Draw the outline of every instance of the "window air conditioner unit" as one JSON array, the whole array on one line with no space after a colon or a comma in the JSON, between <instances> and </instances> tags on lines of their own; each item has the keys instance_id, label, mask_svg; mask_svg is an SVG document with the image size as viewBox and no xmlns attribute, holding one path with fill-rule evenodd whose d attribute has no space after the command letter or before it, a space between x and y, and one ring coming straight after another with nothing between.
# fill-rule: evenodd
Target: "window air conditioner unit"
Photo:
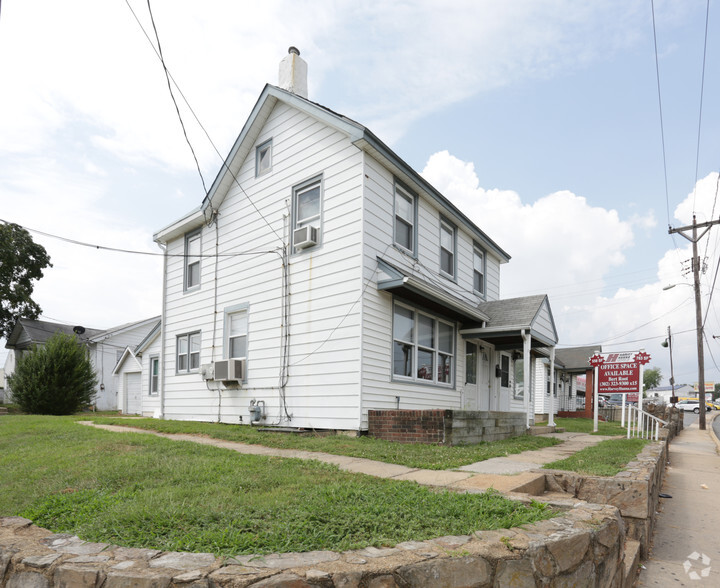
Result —
<instances>
[{"instance_id":1,"label":"window air conditioner unit","mask_svg":"<svg viewBox=\"0 0 720 588\"><path fill-rule=\"evenodd\" d=\"M293 234L293 244L296 249L302 249L316 245L318 241L318 228L309 225L296 229Z\"/></svg>"},{"instance_id":2,"label":"window air conditioner unit","mask_svg":"<svg viewBox=\"0 0 720 588\"><path fill-rule=\"evenodd\" d=\"M214 379L217 381L243 381L245 373L245 360L235 359L230 359L228 360L222 360L214 362Z\"/></svg>"}]
</instances>

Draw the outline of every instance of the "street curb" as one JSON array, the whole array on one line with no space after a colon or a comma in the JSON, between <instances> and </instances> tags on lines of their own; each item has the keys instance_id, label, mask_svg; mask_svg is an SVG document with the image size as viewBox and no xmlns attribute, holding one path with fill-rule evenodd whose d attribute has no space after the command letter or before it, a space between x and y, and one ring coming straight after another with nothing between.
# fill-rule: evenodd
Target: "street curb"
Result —
<instances>
[{"instance_id":1,"label":"street curb","mask_svg":"<svg viewBox=\"0 0 720 588\"><path fill-rule=\"evenodd\" d=\"M717 453L720 454L720 439L716 435L713 428L712 424L715 419L718 415L718 411L715 411L715 414L711 415L709 431L711 438L715 444Z\"/></svg>"}]
</instances>

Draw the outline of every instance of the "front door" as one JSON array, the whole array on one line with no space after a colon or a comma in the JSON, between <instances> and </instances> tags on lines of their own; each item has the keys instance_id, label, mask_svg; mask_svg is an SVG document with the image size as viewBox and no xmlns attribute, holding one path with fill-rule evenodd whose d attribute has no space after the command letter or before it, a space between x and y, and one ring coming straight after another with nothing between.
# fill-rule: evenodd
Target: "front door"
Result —
<instances>
[{"instance_id":1,"label":"front door","mask_svg":"<svg viewBox=\"0 0 720 588\"><path fill-rule=\"evenodd\" d=\"M464 404L463 409L473 411L478 410L478 373L479 363L478 359L479 347L474 341L465 340L465 367Z\"/></svg>"},{"instance_id":2,"label":"front door","mask_svg":"<svg viewBox=\"0 0 720 588\"><path fill-rule=\"evenodd\" d=\"M465 340L465 373L464 410L477 410L482 411L495 410L496 400L490 377L489 362L490 353L485 345L481 345L481 341Z\"/></svg>"}]
</instances>

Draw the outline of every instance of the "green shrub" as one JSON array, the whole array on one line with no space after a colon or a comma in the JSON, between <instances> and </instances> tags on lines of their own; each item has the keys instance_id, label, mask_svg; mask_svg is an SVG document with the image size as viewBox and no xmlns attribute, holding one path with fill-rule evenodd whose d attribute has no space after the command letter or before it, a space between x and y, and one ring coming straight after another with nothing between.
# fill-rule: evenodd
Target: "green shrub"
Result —
<instances>
[{"instance_id":1,"label":"green shrub","mask_svg":"<svg viewBox=\"0 0 720 588\"><path fill-rule=\"evenodd\" d=\"M13 399L25 413L34 414L65 415L73 413L92 402L97 381L87 348L72 336L59 333L54 335L42 346L37 346L19 358L14 373L7 379Z\"/></svg>"}]
</instances>

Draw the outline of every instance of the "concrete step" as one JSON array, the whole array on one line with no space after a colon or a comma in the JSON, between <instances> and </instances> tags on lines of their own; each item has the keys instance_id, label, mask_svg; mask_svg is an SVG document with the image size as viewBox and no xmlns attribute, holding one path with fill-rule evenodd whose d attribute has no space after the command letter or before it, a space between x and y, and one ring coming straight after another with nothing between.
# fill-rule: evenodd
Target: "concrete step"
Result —
<instances>
[{"instance_id":1,"label":"concrete step","mask_svg":"<svg viewBox=\"0 0 720 588\"><path fill-rule=\"evenodd\" d=\"M626 540L624 548L624 563L623 588L632 588L636 583L638 579L640 560L640 542L632 540Z\"/></svg>"},{"instance_id":2,"label":"concrete step","mask_svg":"<svg viewBox=\"0 0 720 588\"><path fill-rule=\"evenodd\" d=\"M565 429L560 427L555 426L539 425L534 425L529 427L529 435L536 435L552 433L561 433L565 432Z\"/></svg>"}]
</instances>

